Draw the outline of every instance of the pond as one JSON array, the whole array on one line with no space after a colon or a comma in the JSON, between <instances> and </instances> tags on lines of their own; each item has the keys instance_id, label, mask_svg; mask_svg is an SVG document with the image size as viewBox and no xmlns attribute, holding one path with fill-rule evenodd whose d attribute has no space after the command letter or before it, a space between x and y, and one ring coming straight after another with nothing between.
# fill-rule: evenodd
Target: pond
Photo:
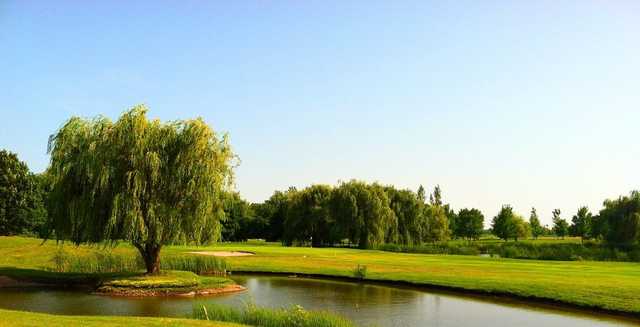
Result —
<instances>
[{"instance_id":1,"label":"pond","mask_svg":"<svg viewBox=\"0 0 640 327\"><path fill-rule=\"evenodd\" d=\"M614 326L639 324L638 322L604 314L594 314L549 306L475 296L462 296L458 294L439 292L424 289L332 280L258 275L234 275L234 280L248 288L247 292L210 297L188 298L132 298L112 297L89 294L85 292L47 289L33 290L0 289L0 308L70 315L120 315L185 317L190 314L195 303L216 303L238 306L251 301L259 306L280 307L298 304L307 309L322 309L337 312L365 326L434 326L438 327L457 326L546 326Z\"/></svg>"}]
</instances>

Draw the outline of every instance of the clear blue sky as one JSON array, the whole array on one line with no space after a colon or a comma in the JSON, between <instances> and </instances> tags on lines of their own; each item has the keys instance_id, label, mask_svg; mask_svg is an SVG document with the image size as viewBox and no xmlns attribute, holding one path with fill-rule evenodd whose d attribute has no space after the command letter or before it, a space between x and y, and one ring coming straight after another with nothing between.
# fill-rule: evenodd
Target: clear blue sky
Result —
<instances>
[{"instance_id":1,"label":"clear blue sky","mask_svg":"<svg viewBox=\"0 0 640 327\"><path fill-rule=\"evenodd\" d=\"M101 113L113 118L134 104L145 103L151 108L150 116L167 120L201 116L217 130L229 132L234 147L243 162L237 171L237 189L250 201L262 201L276 189L356 178L409 188L442 186L445 200L457 208L478 207L490 220L505 202L527 217L531 206L536 206L544 222L550 222L551 209L558 207L568 219L581 204L598 211L604 198L618 196L640 186L640 1L263 1L152 1L144 2L0 1L0 147L14 151L35 171L43 171L47 165L46 138L72 115L93 116Z\"/></svg>"}]
</instances>

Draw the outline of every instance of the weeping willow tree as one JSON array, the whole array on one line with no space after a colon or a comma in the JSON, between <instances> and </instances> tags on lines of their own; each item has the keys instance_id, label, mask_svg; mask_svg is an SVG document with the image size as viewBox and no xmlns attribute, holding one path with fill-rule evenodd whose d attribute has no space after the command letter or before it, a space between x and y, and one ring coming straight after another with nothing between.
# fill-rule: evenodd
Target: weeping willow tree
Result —
<instances>
[{"instance_id":1,"label":"weeping willow tree","mask_svg":"<svg viewBox=\"0 0 640 327\"><path fill-rule=\"evenodd\" d=\"M129 241L137 248L145 262L147 273L157 273L159 269L159 256L162 245L179 242L206 243L218 240L224 215L222 204L223 191L231 186L236 158L232 152L226 135L220 137L201 119L186 120L163 123L158 120L147 120L145 106L138 106L125 113L115 122L103 117L91 119L71 118L49 140L51 188L49 222L57 240L70 240L76 244L89 243L113 243L119 240Z\"/></svg>"}]
</instances>

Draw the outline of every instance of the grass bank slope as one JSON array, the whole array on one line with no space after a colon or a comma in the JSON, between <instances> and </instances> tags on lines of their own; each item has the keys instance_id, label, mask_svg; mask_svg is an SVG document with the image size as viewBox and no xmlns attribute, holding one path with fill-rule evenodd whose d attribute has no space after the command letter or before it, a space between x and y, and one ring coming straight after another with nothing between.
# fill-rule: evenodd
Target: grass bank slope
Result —
<instances>
[{"instance_id":1,"label":"grass bank slope","mask_svg":"<svg viewBox=\"0 0 640 327\"><path fill-rule=\"evenodd\" d=\"M162 318L138 317L100 316L71 316L55 315L27 312L20 311L4 310L0 309L0 326L40 326L55 327L78 326L84 326L88 327L95 326L137 326L141 327L164 326L223 327L239 327L244 325L229 323L188 319Z\"/></svg>"}]
</instances>

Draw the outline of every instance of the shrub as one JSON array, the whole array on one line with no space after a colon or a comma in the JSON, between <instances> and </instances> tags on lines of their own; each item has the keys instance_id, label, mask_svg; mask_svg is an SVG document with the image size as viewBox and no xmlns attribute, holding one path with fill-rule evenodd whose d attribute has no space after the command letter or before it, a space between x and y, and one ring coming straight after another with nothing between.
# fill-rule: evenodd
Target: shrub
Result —
<instances>
[{"instance_id":1,"label":"shrub","mask_svg":"<svg viewBox=\"0 0 640 327\"><path fill-rule=\"evenodd\" d=\"M68 269L69 261L69 257L62 246L59 246L54 254L53 259L52 257L53 264L54 266L53 271L60 272L64 272Z\"/></svg>"},{"instance_id":2,"label":"shrub","mask_svg":"<svg viewBox=\"0 0 640 327\"><path fill-rule=\"evenodd\" d=\"M366 278L367 271L367 267L365 265L361 265L359 264L354 268L353 272L353 276L358 279L363 280Z\"/></svg>"}]
</instances>

